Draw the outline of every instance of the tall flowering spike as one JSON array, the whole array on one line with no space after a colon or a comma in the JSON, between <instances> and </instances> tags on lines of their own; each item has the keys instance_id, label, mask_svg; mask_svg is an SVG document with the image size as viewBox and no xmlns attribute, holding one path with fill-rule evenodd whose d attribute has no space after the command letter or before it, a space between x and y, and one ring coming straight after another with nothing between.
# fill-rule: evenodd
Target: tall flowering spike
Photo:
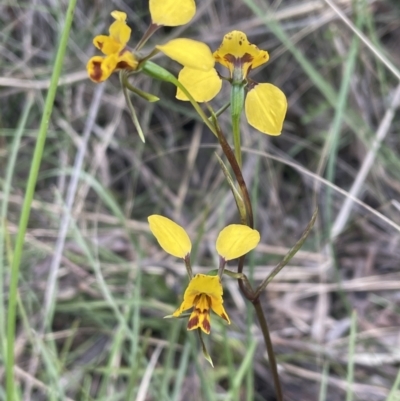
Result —
<instances>
[{"instance_id":1,"label":"tall flowering spike","mask_svg":"<svg viewBox=\"0 0 400 401\"><path fill-rule=\"evenodd\" d=\"M269 55L266 51L258 49L258 47L248 41L247 37L242 31L233 31L225 35L222 43L218 50L213 53L215 60L230 70L231 79L232 78L240 81L246 78L251 69L253 69L265 63L269 60Z\"/></svg>"},{"instance_id":2,"label":"tall flowering spike","mask_svg":"<svg viewBox=\"0 0 400 401\"><path fill-rule=\"evenodd\" d=\"M133 53L128 50L126 46L130 38L131 30L126 24L127 13L119 11L113 11L111 14L115 20L111 25L109 29L109 35L99 35L94 38L93 44L107 57L95 56L90 59L87 64L87 71L90 78L95 82L101 82L107 79L115 70L124 69L129 69L133 70L137 67L138 63Z\"/></svg>"},{"instance_id":3,"label":"tall flowering spike","mask_svg":"<svg viewBox=\"0 0 400 401\"><path fill-rule=\"evenodd\" d=\"M171 220L163 216L157 215L153 215L148 217L150 229L164 251L178 258L184 258L191 252L191 242L189 236L183 228Z\"/></svg>"},{"instance_id":4,"label":"tall flowering spike","mask_svg":"<svg viewBox=\"0 0 400 401\"><path fill-rule=\"evenodd\" d=\"M287 109L287 102L286 97L282 91L274 85L267 83L261 83L259 84L249 85L250 89L245 100L245 113L249 124L263 133L276 136L281 134L283 123Z\"/></svg>"},{"instance_id":5,"label":"tall flowering spike","mask_svg":"<svg viewBox=\"0 0 400 401\"><path fill-rule=\"evenodd\" d=\"M179 38L170 41L164 45L159 45L155 47L172 59L184 66L203 71L209 71L214 67L215 61L209 47L205 44L201 42L189 39Z\"/></svg>"},{"instance_id":6,"label":"tall flowering spike","mask_svg":"<svg viewBox=\"0 0 400 401\"><path fill-rule=\"evenodd\" d=\"M218 315L230 324L230 320L223 306L223 290L219 276L210 276L202 274L197 274L190 282L185 292L183 301L179 308L174 312L172 316L177 317L181 315L184 311L193 307L193 310L190 316L187 327L188 330L193 330L199 328L208 335L211 329L210 310L212 310Z\"/></svg>"},{"instance_id":7,"label":"tall flowering spike","mask_svg":"<svg viewBox=\"0 0 400 401\"><path fill-rule=\"evenodd\" d=\"M217 239L216 248L219 255L227 261L241 257L256 247L260 240L260 235L258 231L250 228L249 226L233 224L224 228L220 233Z\"/></svg>"},{"instance_id":8,"label":"tall flowering spike","mask_svg":"<svg viewBox=\"0 0 400 401\"><path fill-rule=\"evenodd\" d=\"M154 24L168 26L178 26L183 25L189 22L195 14L196 10L195 0L150 0L149 5L151 17Z\"/></svg>"}]
</instances>

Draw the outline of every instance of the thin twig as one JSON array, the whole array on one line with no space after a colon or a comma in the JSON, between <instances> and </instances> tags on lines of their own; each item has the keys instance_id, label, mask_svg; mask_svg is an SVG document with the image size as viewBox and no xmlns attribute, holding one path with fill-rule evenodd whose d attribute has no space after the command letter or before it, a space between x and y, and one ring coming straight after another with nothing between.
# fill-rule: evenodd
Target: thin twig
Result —
<instances>
[{"instance_id":1,"label":"thin twig","mask_svg":"<svg viewBox=\"0 0 400 401\"><path fill-rule=\"evenodd\" d=\"M252 303L255 309L260 326L263 334L264 340L267 350L269 361L270 368L272 373L276 394L277 401L283 401L283 394L278 372L277 365L272 343L269 333L267 322L258 296Z\"/></svg>"}]
</instances>

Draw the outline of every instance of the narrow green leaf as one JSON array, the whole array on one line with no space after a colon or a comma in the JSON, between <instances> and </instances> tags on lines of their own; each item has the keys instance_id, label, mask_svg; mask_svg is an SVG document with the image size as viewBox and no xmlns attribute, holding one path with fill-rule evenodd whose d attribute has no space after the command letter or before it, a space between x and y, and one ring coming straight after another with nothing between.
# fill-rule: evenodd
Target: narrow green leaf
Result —
<instances>
[{"instance_id":1,"label":"narrow green leaf","mask_svg":"<svg viewBox=\"0 0 400 401\"><path fill-rule=\"evenodd\" d=\"M318 212L318 207L314 212L309 223L308 224L301 237L293 247L289 251L282 260L275 268L270 274L258 287L255 292L255 296L258 297L260 294L273 279L282 269L293 257L303 245L311 230L314 225Z\"/></svg>"}]
</instances>

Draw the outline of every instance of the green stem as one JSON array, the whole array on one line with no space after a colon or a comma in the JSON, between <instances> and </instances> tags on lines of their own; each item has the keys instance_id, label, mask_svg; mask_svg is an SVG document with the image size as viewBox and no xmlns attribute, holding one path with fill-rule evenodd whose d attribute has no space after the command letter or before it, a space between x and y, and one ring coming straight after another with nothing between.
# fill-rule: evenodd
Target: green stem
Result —
<instances>
[{"instance_id":1,"label":"green stem","mask_svg":"<svg viewBox=\"0 0 400 401\"><path fill-rule=\"evenodd\" d=\"M261 330L263 334L264 340L267 350L271 372L272 372L277 401L283 401L283 395L277 367L277 363L276 361L272 343L269 333L269 331L267 323L259 298L257 298L251 302L255 309L260 326Z\"/></svg>"},{"instance_id":2,"label":"green stem","mask_svg":"<svg viewBox=\"0 0 400 401\"><path fill-rule=\"evenodd\" d=\"M227 181L230 188L234 197L240 216L241 222L243 222L243 224L247 224L247 212L245 203L244 203L242 195L236 187L236 185L231 176L228 169L225 165L224 163L217 153L215 151L215 155L218 161Z\"/></svg>"},{"instance_id":3,"label":"green stem","mask_svg":"<svg viewBox=\"0 0 400 401\"><path fill-rule=\"evenodd\" d=\"M125 99L126 102L131 115L132 121L137 131L139 136L143 143L145 143L145 137L139 121L134 107L131 100L130 95L129 95L127 86L123 84L123 76L121 71L120 75L120 79L121 85Z\"/></svg>"},{"instance_id":4,"label":"green stem","mask_svg":"<svg viewBox=\"0 0 400 401\"><path fill-rule=\"evenodd\" d=\"M217 133L218 139L222 149L230 164L242 194L242 198L246 208L246 216L241 216L242 220L241 223L247 225L251 228L254 228L254 224L252 206L251 201L246 184L243 177L241 169L232 149L226 139L221 129L217 128Z\"/></svg>"},{"instance_id":5,"label":"green stem","mask_svg":"<svg viewBox=\"0 0 400 401\"><path fill-rule=\"evenodd\" d=\"M230 102L227 103L214 113L215 117L218 117L230 107Z\"/></svg>"},{"instance_id":6,"label":"green stem","mask_svg":"<svg viewBox=\"0 0 400 401\"><path fill-rule=\"evenodd\" d=\"M243 84L233 84L231 91L231 110L232 126L234 146L235 156L238 164L241 169L242 166L241 146L240 129L240 120L243 108L244 100L244 88Z\"/></svg>"},{"instance_id":7,"label":"green stem","mask_svg":"<svg viewBox=\"0 0 400 401\"><path fill-rule=\"evenodd\" d=\"M240 116L232 116L232 129L233 133L234 149L236 159L241 169L242 166L241 145L240 130Z\"/></svg>"},{"instance_id":8,"label":"green stem","mask_svg":"<svg viewBox=\"0 0 400 401\"><path fill-rule=\"evenodd\" d=\"M251 301L254 297L254 290L253 290L250 282L246 275L242 273L233 272L227 269L224 269L223 273L230 277L237 279L242 281L249 295L247 298Z\"/></svg>"},{"instance_id":9,"label":"green stem","mask_svg":"<svg viewBox=\"0 0 400 401\"><path fill-rule=\"evenodd\" d=\"M120 70L120 79L121 85L122 87L127 89L134 93L138 96L144 99L149 102L155 102L161 100L156 96L154 95L141 90L137 88L130 84L128 77L124 70Z\"/></svg>"},{"instance_id":10,"label":"green stem","mask_svg":"<svg viewBox=\"0 0 400 401\"><path fill-rule=\"evenodd\" d=\"M24 240L29 218L31 206L46 139L48 127L56 93L58 82L62 69L75 7L77 0L70 0L69 3L64 26L57 53L54 65L53 73L44 108L29 175L27 185L25 196L22 208L12 263L11 270L8 311L7 330L7 349L6 372L6 399L11 400L16 399L15 394L14 365L15 363L14 354L16 315L17 294L20 264L23 250Z\"/></svg>"},{"instance_id":11,"label":"green stem","mask_svg":"<svg viewBox=\"0 0 400 401\"><path fill-rule=\"evenodd\" d=\"M4 258L4 250L8 235L7 228L7 217L9 197L11 191L13 174L17 161L18 151L20 146L21 138L24 132L30 111L34 101L34 95L32 91L27 94L24 108L14 136L12 145L9 154L9 158L4 183L2 187L3 193L3 199L0 212L1 223L0 236L0 326L0 346L1 354L5 360L6 349L5 320L4 284L3 280L5 275L4 272L4 268L6 264ZM7 260L11 261L12 257L11 252L8 252L9 256Z\"/></svg>"}]
</instances>

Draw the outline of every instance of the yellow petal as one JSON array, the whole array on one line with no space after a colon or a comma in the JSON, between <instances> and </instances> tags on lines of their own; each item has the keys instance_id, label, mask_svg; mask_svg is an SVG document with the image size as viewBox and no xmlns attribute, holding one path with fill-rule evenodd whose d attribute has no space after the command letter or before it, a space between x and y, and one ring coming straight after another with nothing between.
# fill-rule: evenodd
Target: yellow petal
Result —
<instances>
[{"instance_id":1,"label":"yellow petal","mask_svg":"<svg viewBox=\"0 0 400 401\"><path fill-rule=\"evenodd\" d=\"M98 56L93 57L88 61L87 66L87 71L89 76L91 80L98 83L103 81L107 79L112 73L115 69L117 64L117 57L115 54L108 56L105 58Z\"/></svg>"},{"instance_id":2,"label":"yellow petal","mask_svg":"<svg viewBox=\"0 0 400 401\"><path fill-rule=\"evenodd\" d=\"M258 231L250 228L249 226L233 224L224 228L220 233L217 239L216 245L217 253L227 261L238 258L247 253L256 247L260 240L260 236Z\"/></svg>"},{"instance_id":3,"label":"yellow petal","mask_svg":"<svg viewBox=\"0 0 400 401\"><path fill-rule=\"evenodd\" d=\"M112 23L109 29L110 37L120 44L122 50L122 48L126 45L130 38L131 32L131 27L127 26L125 22L120 20L117 20L113 23Z\"/></svg>"},{"instance_id":4,"label":"yellow petal","mask_svg":"<svg viewBox=\"0 0 400 401\"><path fill-rule=\"evenodd\" d=\"M223 306L222 299L221 297L221 301L217 302L213 299L212 302L211 307L214 312L215 313L225 320L226 320L228 324L230 324L230 320Z\"/></svg>"},{"instance_id":5,"label":"yellow petal","mask_svg":"<svg viewBox=\"0 0 400 401\"><path fill-rule=\"evenodd\" d=\"M127 14L124 12L115 10L110 14L116 21L112 23L109 29L110 37L120 44L120 51L124 47L129 40L131 32L131 30L126 24Z\"/></svg>"},{"instance_id":6,"label":"yellow petal","mask_svg":"<svg viewBox=\"0 0 400 401\"><path fill-rule=\"evenodd\" d=\"M242 77L245 78L251 69L253 69L267 62L269 58L268 52L258 49L258 47L248 41L247 37L242 31L232 31L224 36L222 44L213 54L216 61L229 69L232 75L234 67L242 69Z\"/></svg>"},{"instance_id":7,"label":"yellow petal","mask_svg":"<svg viewBox=\"0 0 400 401\"><path fill-rule=\"evenodd\" d=\"M212 276L201 274L197 274L190 282L184 294L184 299L180 307L174 312L172 316L177 317L184 311L193 307L194 309L188 321L188 330L192 330L196 328L200 328L208 335L210 331L210 308L217 314L229 323L231 322L223 306L223 290L219 276Z\"/></svg>"},{"instance_id":8,"label":"yellow petal","mask_svg":"<svg viewBox=\"0 0 400 401\"><path fill-rule=\"evenodd\" d=\"M170 41L164 45L160 45L155 47L171 58L184 66L199 70L208 71L214 67L215 62L210 49L207 45L201 42L189 39L179 38Z\"/></svg>"},{"instance_id":9,"label":"yellow petal","mask_svg":"<svg viewBox=\"0 0 400 401\"><path fill-rule=\"evenodd\" d=\"M211 325L210 318L210 311L208 308L207 310L203 310L196 308L192 312L188 321L187 330L193 330L197 328L201 328L200 329L207 334L210 334Z\"/></svg>"},{"instance_id":10,"label":"yellow petal","mask_svg":"<svg viewBox=\"0 0 400 401\"><path fill-rule=\"evenodd\" d=\"M119 55L118 60L116 67L116 69L122 69L135 70L138 64L138 62L133 54L127 50L125 50Z\"/></svg>"},{"instance_id":11,"label":"yellow petal","mask_svg":"<svg viewBox=\"0 0 400 401\"><path fill-rule=\"evenodd\" d=\"M191 252L191 242L189 236L183 228L171 220L163 216L157 215L153 215L148 217L150 229L164 251L179 258L184 258Z\"/></svg>"},{"instance_id":12,"label":"yellow petal","mask_svg":"<svg viewBox=\"0 0 400 401\"><path fill-rule=\"evenodd\" d=\"M276 136L281 134L283 123L287 109L287 102L285 94L280 89L273 85L268 83L263 83L259 84L256 84L248 93L245 100L245 113L249 124L263 133Z\"/></svg>"},{"instance_id":13,"label":"yellow petal","mask_svg":"<svg viewBox=\"0 0 400 401\"><path fill-rule=\"evenodd\" d=\"M183 301L180 306L172 315L172 316L176 317L180 316L183 312L193 307L194 303L194 300L195 296L185 296Z\"/></svg>"},{"instance_id":14,"label":"yellow petal","mask_svg":"<svg viewBox=\"0 0 400 401\"><path fill-rule=\"evenodd\" d=\"M220 92L222 85L222 81L218 74L214 68L208 71L202 71L194 69L185 66L180 72L177 79L184 85L197 102L206 102L212 99ZM176 98L180 100L187 101L188 99L184 93L178 88L177 91Z\"/></svg>"},{"instance_id":15,"label":"yellow petal","mask_svg":"<svg viewBox=\"0 0 400 401\"><path fill-rule=\"evenodd\" d=\"M194 0L150 0L149 5L151 17L154 24L168 26L176 26L183 25L189 22L193 17L196 11L196 6Z\"/></svg>"},{"instance_id":16,"label":"yellow petal","mask_svg":"<svg viewBox=\"0 0 400 401\"><path fill-rule=\"evenodd\" d=\"M109 36L103 35L98 35L93 39L93 43L95 47L102 51L103 54L108 55L114 54L119 52L121 49L121 44L119 43Z\"/></svg>"},{"instance_id":17,"label":"yellow petal","mask_svg":"<svg viewBox=\"0 0 400 401\"><path fill-rule=\"evenodd\" d=\"M184 294L183 301L178 309L174 312L172 316L177 317L184 311L193 307L194 306L196 297L206 292L211 289L212 295L216 298L222 298L222 286L220 280L218 276L210 276L202 274L197 274L189 283L186 289ZM214 277L214 279L210 280L209 277Z\"/></svg>"},{"instance_id":18,"label":"yellow petal","mask_svg":"<svg viewBox=\"0 0 400 401\"><path fill-rule=\"evenodd\" d=\"M188 297L194 297L199 294L203 293L215 298L222 298L223 290L219 276L211 276L203 274L197 274L189 283L184 295L184 300Z\"/></svg>"},{"instance_id":19,"label":"yellow petal","mask_svg":"<svg viewBox=\"0 0 400 401\"><path fill-rule=\"evenodd\" d=\"M125 22L127 18L127 14L124 12L116 10L112 11L114 12L111 12L111 16L117 21Z\"/></svg>"}]
</instances>

